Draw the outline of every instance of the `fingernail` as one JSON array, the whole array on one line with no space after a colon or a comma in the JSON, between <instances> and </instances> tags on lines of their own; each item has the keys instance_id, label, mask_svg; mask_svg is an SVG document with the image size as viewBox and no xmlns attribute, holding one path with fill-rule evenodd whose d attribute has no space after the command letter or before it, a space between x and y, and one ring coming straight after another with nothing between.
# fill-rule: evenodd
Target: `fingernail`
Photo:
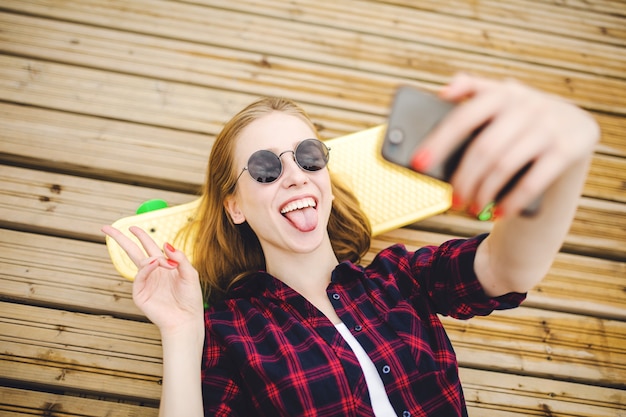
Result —
<instances>
[{"instance_id":1,"label":"fingernail","mask_svg":"<svg viewBox=\"0 0 626 417\"><path fill-rule=\"evenodd\" d=\"M458 209L462 208L464 204L462 199L458 194L454 193L453 192L452 199L452 208L457 209Z\"/></svg>"},{"instance_id":2,"label":"fingernail","mask_svg":"<svg viewBox=\"0 0 626 417\"><path fill-rule=\"evenodd\" d=\"M148 264L152 265L158 262L158 259L154 259Z\"/></svg>"},{"instance_id":3,"label":"fingernail","mask_svg":"<svg viewBox=\"0 0 626 417\"><path fill-rule=\"evenodd\" d=\"M426 150L422 150L417 152L413 157L411 161L411 165L415 170L420 171L425 171L428 169L430 162L430 154Z\"/></svg>"},{"instance_id":4,"label":"fingernail","mask_svg":"<svg viewBox=\"0 0 626 417\"><path fill-rule=\"evenodd\" d=\"M488 221L493 219L494 215L494 203L492 202L493 203L489 203L481 210L476 215L477 219L481 221Z\"/></svg>"},{"instance_id":5,"label":"fingernail","mask_svg":"<svg viewBox=\"0 0 626 417\"><path fill-rule=\"evenodd\" d=\"M494 219L501 218L504 216L504 211L501 206L496 206L498 207L495 207L493 214Z\"/></svg>"},{"instance_id":6,"label":"fingernail","mask_svg":"<svg viewBox=\"0 0 626 417\"><path fill-rule=\"evenodd\" d=\"M172 245L166 242L164 245L166 249L167 250L171 252L175 252L176 250Z\"/></svg>"},{"instance_id":7,"label":"fingernail","mask_svg":"<svg viewBox=\"0 0 626 417\"><path fill-rule=\"evenodd\" d=\"M171 259L167 259L167 263L172 266L174 267L178 267L179 263Z\"/></svg>"},{"instance_id":8,"label":"fingernail","mask_svg":"<svg viewBox=\"0 0 626 417\"><path fill-rule=\"evenodd\" d=\"M480 213L481 209L476 203L473 203L469 206L468 211L471 215L476 216Z\"/></svg>"}]
</instances>

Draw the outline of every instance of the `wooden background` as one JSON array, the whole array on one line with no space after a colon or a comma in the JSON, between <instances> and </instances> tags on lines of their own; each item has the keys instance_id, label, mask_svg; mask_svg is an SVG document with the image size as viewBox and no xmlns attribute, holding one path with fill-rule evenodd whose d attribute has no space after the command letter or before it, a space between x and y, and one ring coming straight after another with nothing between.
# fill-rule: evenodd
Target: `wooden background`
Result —
<instances>
[{"instance_id":1,"label":"wooden background","mask_svg":"<svg viewBox=\"0 0 626 417\"><path fill-rule=\"evenodd\" d=\"M1 0L0 13L0 416L156 416L160 390L161 352L158 331L135 309L130 296L131 284L118 276L110 263L100 226L129 215L146 199L163 198L173 205L192 200L202 180L213 138L230 116L260 95L283 95L296 99L309 111L324 137L334 137L384 123L393 89L403 82L435 90L460 70L496 77L512 77L569 99L592 112L604 130L573 226L549 274L521 308L465 322L443 319L457 352L471 416L626 416L626 43L626 2L615 0L401 0L187 1L137 0ZM487 230L490 225L450 212L376 238L369 256L391 243L402 242L412 248Z\"/></svg>"}]
</instances>

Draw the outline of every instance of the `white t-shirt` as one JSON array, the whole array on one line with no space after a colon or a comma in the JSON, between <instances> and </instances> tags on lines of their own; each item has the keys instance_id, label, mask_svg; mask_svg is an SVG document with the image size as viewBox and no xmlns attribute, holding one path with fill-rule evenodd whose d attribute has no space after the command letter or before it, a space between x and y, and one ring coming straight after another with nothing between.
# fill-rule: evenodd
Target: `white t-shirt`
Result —
<instances>
[{"instance_id":1,"label":"white t-shirt","mask_svg":"<svg viewBox=\"0 0 626 417\"><path fill-rule=\"evenodd\" d=\"M369 393L373 410L376 417L397 417L388 397L381 378L374 364L358 341L351 333L344 323L335 324L336 328L354 352L363 371L366 383Z\"/></svg>"}]
</instances>

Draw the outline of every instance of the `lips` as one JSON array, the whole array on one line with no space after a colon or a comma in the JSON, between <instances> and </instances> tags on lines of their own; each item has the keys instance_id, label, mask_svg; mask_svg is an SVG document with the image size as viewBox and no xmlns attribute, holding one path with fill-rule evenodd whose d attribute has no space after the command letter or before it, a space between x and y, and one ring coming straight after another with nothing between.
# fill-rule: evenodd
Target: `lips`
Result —
<instances>
[{"instance_id":1,"label":"lips","mask_svg":"<svg viewBox=\"0 0 626 417\"><path fill-rule=\"evenodd\" d=\"M316 228L318 221L318 217L316 207L317 207L317 203L315 199L311 197L306 197L289 201L280 209L280 213L298 230L302 232L308 232L313 230Z\"/></svg>"}]
</instances>

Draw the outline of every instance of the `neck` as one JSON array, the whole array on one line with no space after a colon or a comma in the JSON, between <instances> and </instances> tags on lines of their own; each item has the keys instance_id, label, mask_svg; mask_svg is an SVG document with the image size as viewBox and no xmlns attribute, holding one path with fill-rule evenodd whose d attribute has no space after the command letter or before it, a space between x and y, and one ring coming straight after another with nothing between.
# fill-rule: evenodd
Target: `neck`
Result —
<instances>
[{"instance_id":1,"label":"neck","mask_svg":"<svg viewBox=\"0 0 626 417\"><path fill-rule=\"evenodd\" d=\"M332 272L338 263L329 239L325 239L321 246L309 253L277 252L265 252L267 271L299 293L326 316L332 323L336 324L341 322L326 294L326 289L329 285Z\"/></svg>"},{"instance_id":2,"label":"neck","mask_svg":"<svg viewBox=\"0 0 626 417\"><path fill-rule=\"evenodd\" d=\"M287 253L278 252L272 253L265 252L267 272L283 282L309 300L325 295L326 288L330 282L331 273L337 265L338 261L335 255L329 240L320 245L315 251L308 253L295 253L291 252Z\"/></svg>"}]
</instances>

